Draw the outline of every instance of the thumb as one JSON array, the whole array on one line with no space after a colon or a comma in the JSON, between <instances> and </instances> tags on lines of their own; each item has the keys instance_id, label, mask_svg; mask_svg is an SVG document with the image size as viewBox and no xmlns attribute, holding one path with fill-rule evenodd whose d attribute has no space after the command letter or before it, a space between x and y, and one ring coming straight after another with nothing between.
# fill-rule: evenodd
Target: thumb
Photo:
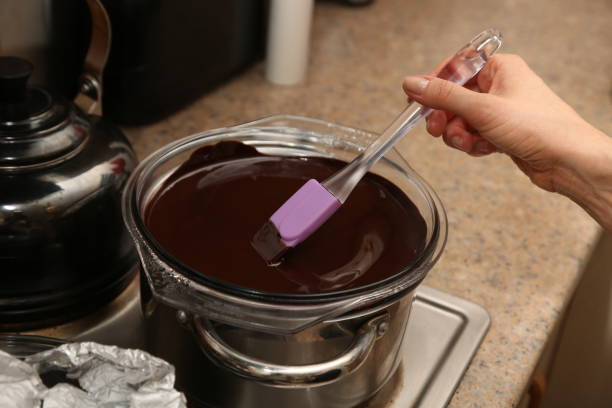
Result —
<instances>
[{"instance_id":1,"label":"thumb","mask_svg":"<svg viewBox=\"0 0 612 408\"><path fill-rule=\"evenodd\" d=\"M486 113L490 109L484 109L491 106L488 99L490 95L473 91L465 88L452 82L438 78L423 76L409 76L404 79L403 88L407 95L416 101L428 107L444 110L464 118L473 126L476 128L486 123L488 119Z\"/></svg>"}]
</instances>

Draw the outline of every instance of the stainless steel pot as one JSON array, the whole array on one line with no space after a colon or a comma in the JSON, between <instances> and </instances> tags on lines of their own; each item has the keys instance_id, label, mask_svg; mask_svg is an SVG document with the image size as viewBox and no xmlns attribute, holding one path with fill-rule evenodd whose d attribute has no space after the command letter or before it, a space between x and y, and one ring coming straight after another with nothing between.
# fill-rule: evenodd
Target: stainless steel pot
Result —
<instances>
[{"instance_id":1,"label":"stainless steel pot","mask_svg":"<svg viewBox=\"0 0 612 408\"><path fill-rule=\"evenodd\" d=\"M399 273L375 284L353 290L315 295L283 295L252 291L226 285L212 285L206 279L192 274L156 244L144 225L142 215L147 203L167 176L197 148L224 140L240 141L255 147L263 153L285 156L327 156L349 161L373 139L373 134L312 119L288 116L278 116L237 127L216 130L182 139L154 153L137 168L127 185L123 201L124 217L140 256L145 284L141 288L142 304L147 330L147 350L175 364L178 386L184 390L191 401L205 406L243 408L270 406L290 406L294 408L320 408L353 407L374 395L392 375L400 360L399 352L410 311L414 290L441 254L446 238L446 220L443 208L434 191L393 151L372 170L393 182L416 204L428 227L426 248L418 259Z\"/></svg>"}]
</instances>

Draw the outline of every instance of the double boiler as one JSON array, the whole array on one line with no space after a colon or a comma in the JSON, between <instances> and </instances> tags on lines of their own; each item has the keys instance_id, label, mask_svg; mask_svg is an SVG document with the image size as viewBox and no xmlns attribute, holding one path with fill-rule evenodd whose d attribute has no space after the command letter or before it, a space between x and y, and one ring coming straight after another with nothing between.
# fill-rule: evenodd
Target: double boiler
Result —
<instances>
[{"instance_id":1,"label":"double boiler","mask_svg":"<svg viewBox=\"0 0 612 408\"><path fill-rule=\"evenodd\" d=\"M181 139L153 153L136 168L127 185L123 199L123 212L126 224L137 248L142 268L141 291L147 350L175 365L177 386L194 406L222 408L251 408L267 406L301 408L343 408L357 406L372 397L393 375L401 359L400 352L415 290L442 253L446 238L446 219L443 207L433 190L414 172L396 152L392 151L371 170L397 186L415 205L426 224L425 246L420 255L395 274L369 285L333 292L313 294L279 294L248 289L206 277L206 270L196 273L158 245L145 223L146 208L169 176L198 149L225 141L242 142L267 155L286 157L327 157L349 162L376 137L363 131L313 119L282 115L231 128L218 129ZM208 248L201 248L203 257Z\"/></svg>"}]
</instances>

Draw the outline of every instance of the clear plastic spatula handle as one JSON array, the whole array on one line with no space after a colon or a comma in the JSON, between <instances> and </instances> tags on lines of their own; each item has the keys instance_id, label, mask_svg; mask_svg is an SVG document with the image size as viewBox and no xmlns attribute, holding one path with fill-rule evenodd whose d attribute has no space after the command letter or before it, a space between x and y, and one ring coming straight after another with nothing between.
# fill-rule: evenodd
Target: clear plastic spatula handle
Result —
<instances>
[{"instance_id":1,"label":"clear plastic spatula handle","mask_svg":"<svg viewBox=\"0 0 612 408\"><path fill-rule=\"evenodd\" d=\"M411 130L418 122L426 117L431 113L432 109L413 101L406 108L373 143L350 163L321 184L343 204L353 189L359 181L369 170L391 147ZM502 37L500 31L493 29L489 29L479 34L469 43L455 54L439 73L437 77L462 85L472 78L483 68L487 61L502 45Z\"/></svg>"}]
</instances>

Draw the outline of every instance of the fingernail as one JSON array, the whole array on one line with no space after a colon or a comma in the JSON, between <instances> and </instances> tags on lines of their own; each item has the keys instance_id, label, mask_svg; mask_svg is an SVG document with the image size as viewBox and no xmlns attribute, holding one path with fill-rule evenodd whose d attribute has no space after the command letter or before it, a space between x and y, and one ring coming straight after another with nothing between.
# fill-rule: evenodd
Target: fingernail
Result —
<instances>
[{"instance_id":1,"label":"fingernail","mask_svg":"<svg viewBox=\"0 0 612 408\"><path fill-rule=\"evenodd\" d=\"M458 136L456 136L451 138L451 144L455 147L461 150L463 150L464 144L464 142L462 138Z\"/></svg>"},{"instance_id":2,"label":"fingernail","mask_svg":"<svg viewBox=\"0 0 612 408\"><path fill-rule=\"evenodd\" d=\"M429 83L429 80L421 77L415 76L411 76L404 79L404 86L407 92L417 95L421 95Z\"/></svg>"}]
</instances>

